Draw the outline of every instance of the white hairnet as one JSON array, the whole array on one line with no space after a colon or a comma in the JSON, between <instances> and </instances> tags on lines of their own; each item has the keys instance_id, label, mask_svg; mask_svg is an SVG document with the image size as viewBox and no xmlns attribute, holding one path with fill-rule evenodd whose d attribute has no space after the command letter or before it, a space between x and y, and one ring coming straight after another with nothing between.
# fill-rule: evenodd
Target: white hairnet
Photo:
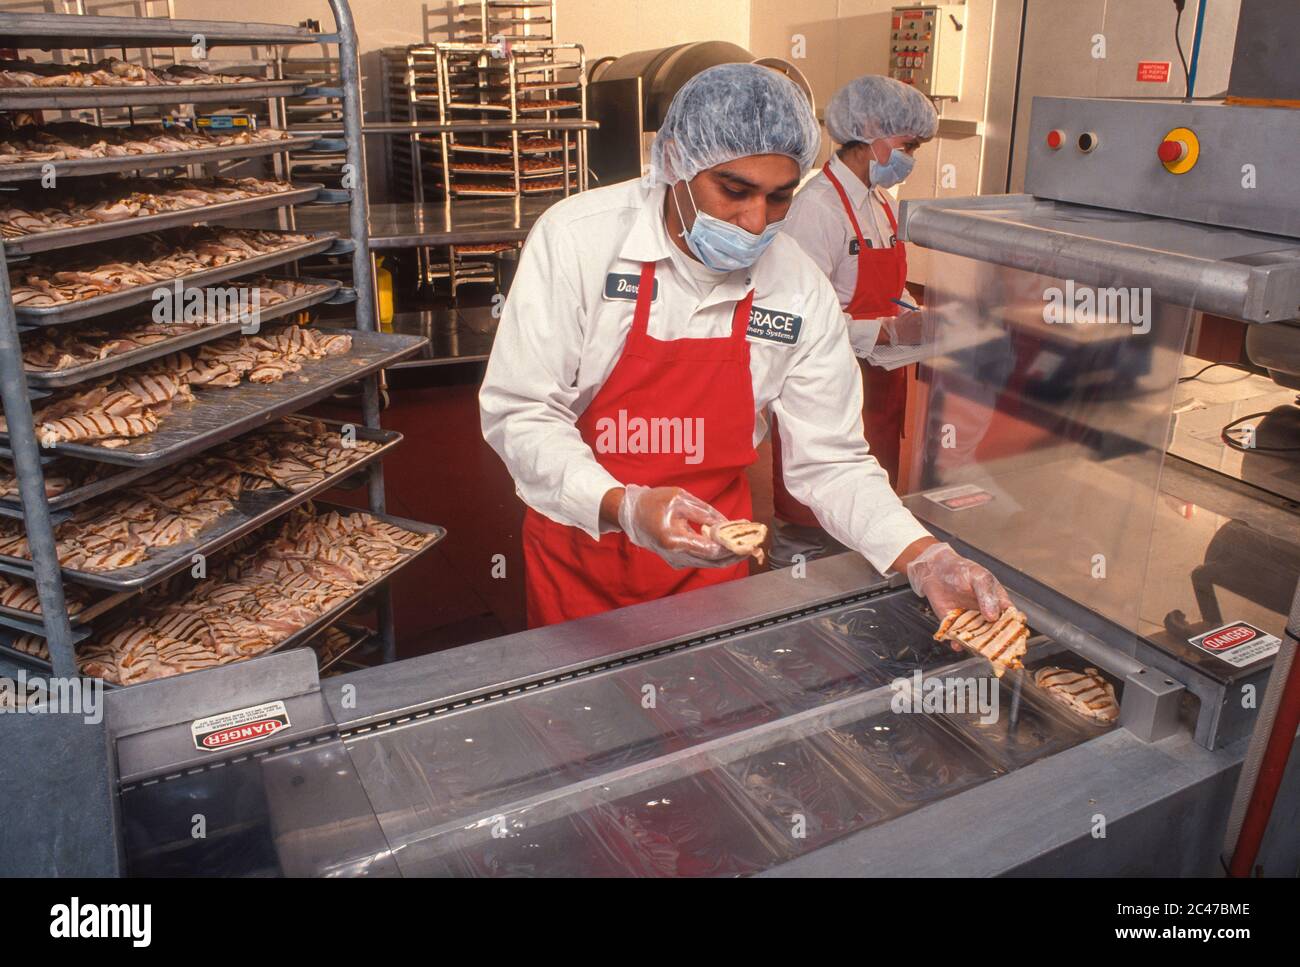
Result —
<instances>
[{"instance_id":1,"label":"white hairnet","mask_svg":"<svg viewBox=\"0 0 1300 967\"><path fill-rule=\"evenodd\" d=\"M701 171L743 157L762 154L782 154L798 162L801 178L813 165L821 145L820 129L806 95L789 79L768 68L756 64L736 63L713 66L694 76L676 93L651 148L651 184L671 184L692 178Z\"/></svg>"},{"instance_id":2,"label":"white hairnet","mask_svg":"<svg viewBox=\"0 0 1300 967\"><path fill-rule=\"evenodd\" d=\"M875 75L868 75L856 79L843 86L833 95L825 110L825 121L828 132L836 143L845 144L853 141L868 142L881 138L908 136L929 139L936 134L938 123L937 112L929 99L913 87L890 77Z\"/></svg>"}]
</instances>

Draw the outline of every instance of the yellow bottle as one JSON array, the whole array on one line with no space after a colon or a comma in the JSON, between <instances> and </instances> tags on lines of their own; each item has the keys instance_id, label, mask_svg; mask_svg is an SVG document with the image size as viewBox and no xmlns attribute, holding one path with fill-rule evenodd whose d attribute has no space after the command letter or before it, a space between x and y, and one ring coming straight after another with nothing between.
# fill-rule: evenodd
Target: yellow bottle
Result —
<instances>
[{"instance_id":1,"label":"yellow bottle","mask_svg":"<svg viewBox=\"0 0 1300 967\"><path fill-rule=\"evenodd\" d=\"M393 282L392 273L383 267L384 257L376 257L376 284L379 308L379 330L385 332L392 332L392 321L394 313L393 294Z\"/></svg>"}]
</instances>

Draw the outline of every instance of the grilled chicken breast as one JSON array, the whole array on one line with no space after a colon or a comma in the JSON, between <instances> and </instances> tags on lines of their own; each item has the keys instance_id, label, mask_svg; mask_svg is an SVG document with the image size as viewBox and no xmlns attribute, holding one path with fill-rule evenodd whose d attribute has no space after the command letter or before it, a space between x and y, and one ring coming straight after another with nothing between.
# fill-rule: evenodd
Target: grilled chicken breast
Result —
<instances>
[{"instance_id":1,"label":"grilled chicken breast","mask_svg":"<svg viewBox=\"0 0 1300 967\"><path fill-rule=\"evenodd\" d=\"M1082 673L1047 665L1034 673L1034 680L1050 697L1085 717L1104 723L1114 722L1119 717L1119 708L1113 686L1094 668L1088 668Z\"/></svg>"},{"instance_id":2,"label":"grilled chicken breast","mask_svg":"<svg viewBox=\"0 0 1300 967\"><path fill-rule=\"evenodd\" d=\"M1025 615L1011 606L994 622L988 622L978 610L955 609L948 612L934 636L935 640L953 640L988 659L993 664L995 675L1001 677L1007 669L1023 667L1020 660L1027 648L1028 634Z\"/></svg>"},{"instance_id":3,"label":"grilled chicken breast","mask_svg":"<svg viewBox=\"0 0 1300 967\"><path fill-rule=\"evenodd\" d=\"M754 556L761 566L765 557L763 547L767 534L767 525L746 520L738 520L709 525L706 529L709 536L731 552L741 556Z\"/></svg>"}]
</instances>

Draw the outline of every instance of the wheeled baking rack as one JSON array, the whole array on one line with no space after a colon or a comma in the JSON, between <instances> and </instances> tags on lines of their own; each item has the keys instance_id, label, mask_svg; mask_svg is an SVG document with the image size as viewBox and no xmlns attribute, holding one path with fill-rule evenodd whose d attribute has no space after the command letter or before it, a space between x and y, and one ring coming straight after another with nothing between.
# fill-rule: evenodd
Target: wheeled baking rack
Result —
<instances>
[{"instance_id":1,"label":"wheeled baking rack","mask_svg":"<svg viewBox=\"0 0 1300 967\"><path fill-rule=\"evenodd\" d=\"M0 14L0 46L48 49L190 47L201 34L208 46L264 46L279 51L301 45L338 45L338 79L321 84L279 77L208 90L209 85L151 88L73 89L7 89L0 93L0 110L53 110L103 104L173 105L259 97L335 99L339 104L340 129L234 150L177 154L176 166L305 151L343 156L341 186L277 194L265 205L291 213L294 205L310 202L347 206L347 231L311 234L310 242L185 279L191 285L274 271L312 252L342 256L351 262L352 285L325 284L315 297L295 301L292 311L320 302L355 306L353 345L347 356L328 357L304 368L300 379L222 389L167 417L157 432L116 449L75 444L42 450L33 425L33 401L48 395L48 387L70 383L24 372L20 332L40 325L68 325L150 299L149 287L50 309L15 309L10 289L9 266L30 257L0 244L0 387L8 428L0 454L12 461L19 500L0 499L0 515L23 520L32 558L0 560L0 572L34 583L40 603L39 616L0 611L0 648L23 632L44 636L51 661L37 664L66 679L78 675L74 645L92 634L89 622L178 570L176 553L163 553L126 572L76 575L59 566L54 529L77 503L117 489L328 397L343 386L361 382L362 425L357 436L380 444L382 449L302 493L257 498L184 546L193 554L213 550L277 519L308 498L347 478L366 475L370 513L433 536L419 554L442 537L442 528L386 516L381 455L401 439L380 427L379 375L385 366L419 352L427 339L379 332L371 266L356 26L347 0L328 0L336 28L332 35L302 27L234 22L44 14ZM395 568L277 647L303 643L368 597L374 600L383 660L392 661L396 652L387 582ZM91 485L51 498L46 497L45 468L53 462L88 460L110 465L111 471ZM57 178L165 166L166 158L152 155L52 164ZM69 248L97 240L93 228L31 237L18 246L30 252ZM88 584L113 593L70 620L64 582ZM222 212L198 207L167 223L203 223L234 214L228 205ZM48 173L49 165L6 169L0 179L12 184ZM112 222L115 237L158 229L158 221ZM72 383L95 378L116 367L91 367ZM203 331L209 339L231 334L228 324ZM368 636L352 631L353 647Z\"/></svg>"}]
</instances>

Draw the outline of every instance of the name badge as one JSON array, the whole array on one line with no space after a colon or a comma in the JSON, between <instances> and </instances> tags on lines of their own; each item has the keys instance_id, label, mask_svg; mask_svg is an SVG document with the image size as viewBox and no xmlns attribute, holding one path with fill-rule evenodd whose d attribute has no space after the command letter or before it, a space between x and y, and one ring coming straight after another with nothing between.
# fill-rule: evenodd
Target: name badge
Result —
<instances>
[{"instance_id":1,"label":"name badge","mask_svg":"<svg viewBox=\"0 0 1300 967\"><path fill-rule=\"evenodd\" d=\"M638 295L640 280L640 274L609 273L606 278L604 288L604 299L613 300L636 301ZM651 302L657 301L659 285L659 279L654 279Z\"/></svg>"},{"instance_id":2,"label":"name badge","mask_svg":"<svg viewBox=\"0 0 1300 967\"><path fill-rule=\"evenodd\" d=\"M795 345L798 341L803 321L802 317L789 312L765 308L756 305L751 308L750 317L746 332L747 337L755 338L788 346Z\"/></svg>"}]
</instances>

